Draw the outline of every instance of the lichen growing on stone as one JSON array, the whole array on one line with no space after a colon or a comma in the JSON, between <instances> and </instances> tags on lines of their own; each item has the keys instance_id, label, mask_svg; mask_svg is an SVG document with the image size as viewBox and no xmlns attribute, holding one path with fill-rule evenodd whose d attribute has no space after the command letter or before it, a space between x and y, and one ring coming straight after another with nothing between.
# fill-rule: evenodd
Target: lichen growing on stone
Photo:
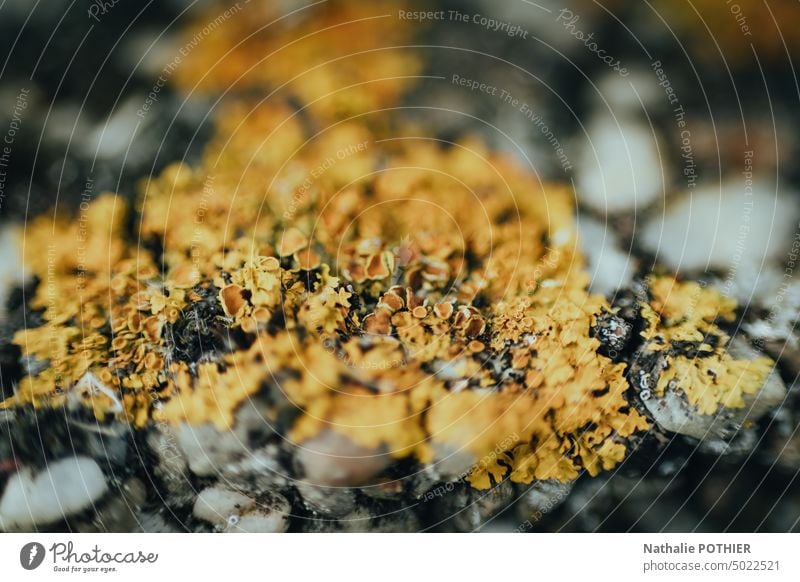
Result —
<instances>
[{"instance_id":1,"label":"lichen growing on stone","mask_svg":"<svg viewBox=\"0 0 800 582\"><path fill-rule=\"evenodd\" d=\"M83 394L102 418L122 403L127 418L141 428L151 421L211 423L221 430L230 429L238 407L262 389L276 392L273 423L284 409L294 416L285 436L300 444L329 429L365 447L383 448L398 458L414 454L422 462L434 461L439 447L468 451L479 460L511 434L508 476L517 481L575 478L583 467L593 474L616 465L625 454L625 438L648 424L625 400L624 366L598 354L600 342L588 333L606 300L586 293L587 277L575 245L569 192L558 185L543 185L521 168L472 141L446 147L419 135L379 143L368 127L351 123L334 126L287 161L277 154L254 160L246 147L219 148L219 143L254 141L279 126L289 130L268 141L269 151L292 152L304 138L287 109L268 106L254 114L237 103L224 116L225 122L201 167L173 166L143 190L137 224L142 239L128 243L123 225L107 221L105 213L123 204L110 197L98 201L91 236L108 236L110 253L90 262L91 276L61 261L38 291L36 302L43 304L53 286L62 303L45 312L45 326L21 332L16 339L27 356L54 363L25 379L11 404L57 405L67 401L86 373L108 388ZM37 257L52 243L66 255L79 243L71 225L53 231L45 222L30 229L26 247ZM488 473L501 478L497 465L474 472L471 481L476 487L489 487ZM266 192L249 184L253 177L275 176ZM61 337L57 352L47 352L47 336ZM249 116L234 136L225 129L238 126L237 112ZM317 172L330 158L335 161L329 172ZM315 172L320 174L309 188L303 186ZM200 342L195 352L185 342Z\"/></svg>"},{"instance_id":2,"label":"lichen growing on stone","mask_svg":"<svg viewBox=\"0 0 800 582\"><path fill-rule=\"evenodd\" d=\"M330 34L344 34L343 20L364 16L366 36L347 34L369 48L402 30L394 19L334 12L329 31L297 44L244 18L236 21L255 28L242 44L240 27L219 27L179 73L186 88L195 80L209 91L241 83L264 90L290 81L287 90L323 119L346 118L319 129L279 95L263 103L232 97L218 114L218 129L198 166L175 164L145 183L133 209L113 193L102 196L72 221L42 218L27 227L24 242L26 265L40 281L30 307L42 311L43 324L19 331L13 340L22 350L27 375L0 408L82 406L100 420L119 418L142 430L166 426L211 427L222 434L235 429L239 413L251 406L278 436L298 449L331 433L365 450L431 465L455 457L471 486L485 490L500 482L567 481L617 467L632 450L635 435L651 428L628 379L630 352L611 357L595 329L618 309L588 290L589 277L576 244L573 193L565 185L541 183L533 172L472 138L446 143L407 123L399 112L375 110L395 102L406 79L363 83L374 75L364 63L353 69L329 55ZM689 404L710 415L722 406L743 407L743 395L758 393L772 364L767 358L741 362L727 352L729 338L715 321L733 319L735 305L715 292L666 277L649 280L649 299L640 303L643 350L664 353L667 365L654 388L658 395L673 381L682 381ZM401 51L378 51L370 56L389 76L414 73L417 61ZM333 99L327 93L331 78L353 82L354 88ZM274 53L280 60L252 63L253 55ZM220 66L209 60L232 50Z\"/></svg>"},{"instance_id":3,"label":"lichen growing on stone","mask_svg":"<svg viewBox=\"0 0 800 582\"><path fill-rule=\"evenodd\" d=\"M641 335L646 339L645 351L664 353L663 368L655 387L656 394L662 397L668 387L681 386L690 404L702 414L712 415L722 408L743 408L746 403L744 397L758 393L775 366L771 358L737 359L729 352L730 336L721 329L717 322L732 322L735 318L736 303L715 290L693 282L678 282L669 277L653 278L649 281L650 301L642 303L642 314L648 325Z\"/></svg>"}]
</instances>

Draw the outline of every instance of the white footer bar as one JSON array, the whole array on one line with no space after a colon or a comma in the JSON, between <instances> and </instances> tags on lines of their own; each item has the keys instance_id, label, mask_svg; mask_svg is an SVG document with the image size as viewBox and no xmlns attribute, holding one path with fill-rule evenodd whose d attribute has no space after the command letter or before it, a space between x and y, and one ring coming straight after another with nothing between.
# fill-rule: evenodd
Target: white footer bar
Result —
<instances>
[{"instance_id":1,"label":"white footer bar","mask_svg":"<svg viewBox=\"0 0 800 582\"><path fill-rule=\"evenodd\" d=\"M167 581L192 582L195 576L204 581L220 576L223 581L255 576L262 580L292 579L330 582L456 580L540 579L551 576L563 580L644 580L800 580L800 536L791 534L377 534L259 534L230 535L210 534L0 534L0 580L94 579L142 582L144 576Z\"/></svg>"}]
</instances>

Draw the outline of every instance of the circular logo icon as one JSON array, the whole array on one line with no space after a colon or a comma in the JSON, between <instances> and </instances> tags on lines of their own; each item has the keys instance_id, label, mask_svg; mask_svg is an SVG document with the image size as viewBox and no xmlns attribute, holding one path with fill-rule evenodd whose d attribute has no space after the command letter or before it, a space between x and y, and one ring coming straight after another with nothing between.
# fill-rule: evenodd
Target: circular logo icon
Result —
<instances>
[{"instance_id":1,"label":"circular logo icon","mask_svg":"<svg viewBox=\"0 0 800 582\"><path fill-rule=\"evenodd\" d=\"M27 570L33 570L40 566L45 557L45 549L42 544L35 542L30 542L23 546L20 552L20 562L23 568Z\"/></svg>"}]
</instances>

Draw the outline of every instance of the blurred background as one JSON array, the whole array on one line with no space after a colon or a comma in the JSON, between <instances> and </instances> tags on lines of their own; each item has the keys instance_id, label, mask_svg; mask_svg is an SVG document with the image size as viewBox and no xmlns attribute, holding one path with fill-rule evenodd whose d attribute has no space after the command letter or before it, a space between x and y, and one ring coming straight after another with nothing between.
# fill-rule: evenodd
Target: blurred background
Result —
<instances>
[{"instance_id":1,"label":"blurred background","mask_svg":"<svg viewBox=\"0 0 800 582\"><path fill-rule=\"evenodd\" d=\"M590 265L593 290L612 298L638 275L654 270L675 273L716 287L742 304L744 328L765 339L764 348L778 361L783 379L792 389L787 404L766 421L762 441L725 457L687 441L670 444L668 462L644 475L619 473L579 482L569 499L532 526L533 530L600 531L777 531L800 530L800 445L796 380L800 364L795 325L800 304L800 284L794 275L800 242L800 172L797 168L800 86L793 64L800 54L800 2L793 0L563 0L444 0L413 5L385 2L379 7L413 32L401 50L418 59L417 79L400 100L405 115L445 140L473 133L525 163L544 180L569 183L574 192L581 243ZM303 2L132 1L6 0L0 7L0 251L3 312L0 327L0 377L11 383L18 358L8 340L21 323L19 286L27 285L12 232L43 212L70 213L82 203L82 192L114 191L133 200L139 184L174 160L196 161L212 130L221 92L253 92L253 84L238 80L222 88L192 83L171 66L221 10L235 8L238 30L256 30L273 22L285 34L315 26L317 14ZM501 515L483 529L514 530L516 518ZM334 51L346 53L352 39L344 38Z\"/></svg>"}]
</instances>

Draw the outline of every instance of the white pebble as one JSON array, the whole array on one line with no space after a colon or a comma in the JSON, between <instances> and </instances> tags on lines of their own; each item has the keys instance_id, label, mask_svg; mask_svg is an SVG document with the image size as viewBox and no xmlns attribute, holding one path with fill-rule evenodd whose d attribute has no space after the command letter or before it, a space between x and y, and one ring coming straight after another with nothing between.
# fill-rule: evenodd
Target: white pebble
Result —
<instances>
[{"instance_id":1,"label":"white pebble","mask_svg":"<svg viewBox=\"0 0 800 582\"><path fill-rule=\"evenodd\" d=\"M597 88L587 92L593 100L592 104L597 111L609 110L618 116L630 114L642 115L663 105L666 101L663 91L656 76L650 70L639 68L630 68L628 76L621 76L615 72L607 72L597 83Z\"/></svg>"},{"instance_id":2,"label":"white pebble","mask_svg":"<svg viewBox=\"0 0 800 582\"><path fill-rule=\"evenodd\" d=\"M274 512L265 513L257 511L243 516L235 523L230 525L225 531L231 533L281 533L286 531L288 524L286 513Z\"/></svg>"},{"instance_id":3,"label":"white pebble","mask_svg":"<svg viewBox=\"0 0 800 582\"><path fill-rule=\"evenodd\" d=\"M18 229L12 226L0 226L0 254L3 258L0 261L0 322L6 317L6 305L9 295L13 288L23 283L22 275L23 271L22 266L22 254Z\"/></svg>"},{"instance_id":4,"label":"white pebble","mask_svg":"<svg viewBox=\"0 0 800 582\"><path fill-rule=\"evenodd\" d=\"M238 492L223 487L209 487L200 492L193 507L193 514L199 519L217 525L229 525L231 516L239 516L254 506L254 500Z\"/></svg>"},{"instance_id":5,"label":"white pebble","mask_svg":"<svg viewBox=\"0 0 800 582\"><path fill-rule=\"evenodd\" d=\"M622 250L620 243L612 228L587 216L581 216L578 220L578 234L579 246L586 256L591 276L590 288L592 292L609 295L630 283L635 272L636 258Z\"/></svg>"},{"instance_id":6,"label":"white pebble","mask_svg":"<svg viewBox=\"0 0 800 582\"><path fill-rule=\"evenodd\" d=\"M610 116L601 116L591 121L587 127L587 136L583 134L576 166L577 184L577 194L580 201L601 215L641 210L663 196L664 188L663 176L665 160L660 157L657 141L649 126L627 118L614 118Z\"/></svg>"},{"instance_id":7,"label":"white pebble","mask_svg":"<svg viewBox=\"0 0 800 582\"><path fill-rule=\"evenodd\" d=\"M87 508L96 500L103 496L108 488L104 476L97 463L87 457L74 457L50 463L45 470L35 475L28 469L22 469L9 479L0 504L0 530L25 530L60 520Z\"/></svg>"},{"instance_id":8,"label":"white pebble","mask_svg":"<svg viewBox=\"0 0 800 582\"><path fill-rule=\"evenodd\" d=\"M305 442L297 453L296 460L302 468L308 482L319 485L335 486L356 485L364 483L388 466L391 462L390 456L381 450L366 448L355 443L346 436L330 431L326 431Z\"/></svg>"},{"instance_id":9,"label":"white pebble","mask_svg":"<svg viewBox=\"0 0 800 582\"><path fill-rule=\"evenodd\" d=\"M754 183L751 195L746 193L744 183L732 180L719 186L710 186L698 189L668 207L664 213L647 222L639 238L643 247L655 254L660 262L675 271L684 272L718 270L723 275L722 292L745 299L762 284L772 280L764 268L774 261L782 261L791 244L797 224L797 206L790 196L779 194L773 185Z\"/></svg>"}]
</instances>

